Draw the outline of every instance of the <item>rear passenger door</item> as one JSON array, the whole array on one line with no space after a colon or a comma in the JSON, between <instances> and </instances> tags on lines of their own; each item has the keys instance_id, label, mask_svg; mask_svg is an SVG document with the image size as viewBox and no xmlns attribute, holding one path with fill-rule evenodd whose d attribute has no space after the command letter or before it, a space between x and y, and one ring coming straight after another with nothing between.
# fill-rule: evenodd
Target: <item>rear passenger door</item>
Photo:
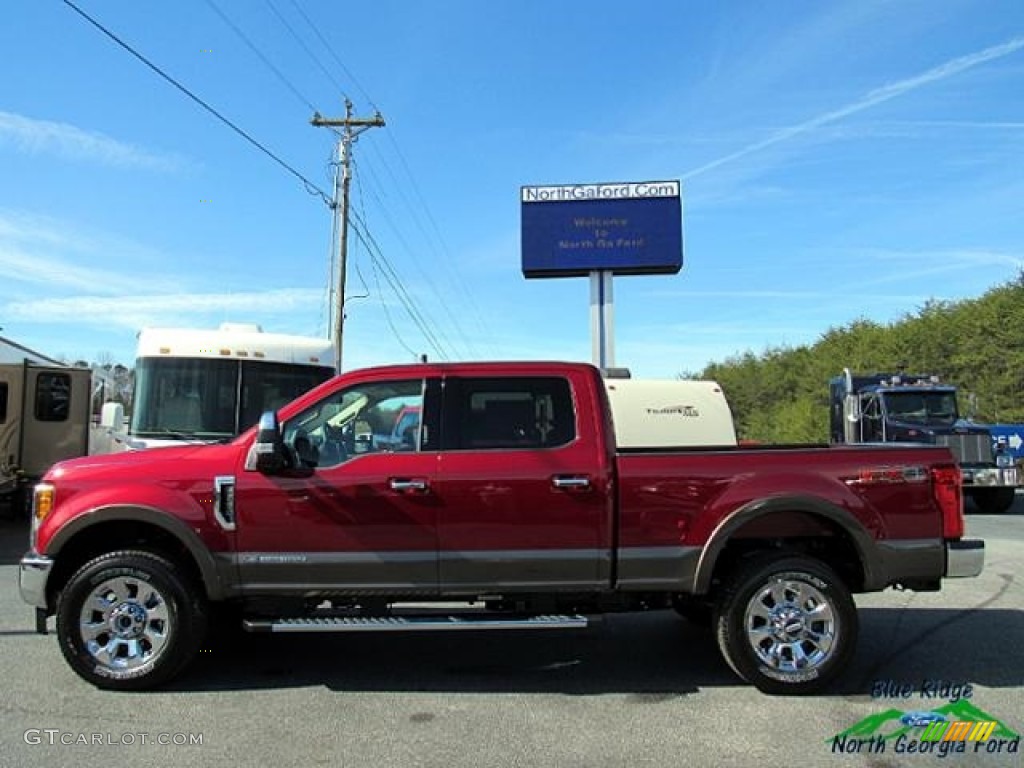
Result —
<instances>
[{"instance_id":1,"label":"rear passenger door","mask_svg":"<svg viewBox=\"0 0 1024 768\"><path fill-rule=\"evenodd\" d=\"M592 424L577 413L571 380L560 377L525 376L521 377L453 377L445 378L442 431L436 490L440 501L438 521L439 577L442 592L528 591L538 589L588 590L608 585L610 557L610 509Z\"/></svg>"}]
</instances>

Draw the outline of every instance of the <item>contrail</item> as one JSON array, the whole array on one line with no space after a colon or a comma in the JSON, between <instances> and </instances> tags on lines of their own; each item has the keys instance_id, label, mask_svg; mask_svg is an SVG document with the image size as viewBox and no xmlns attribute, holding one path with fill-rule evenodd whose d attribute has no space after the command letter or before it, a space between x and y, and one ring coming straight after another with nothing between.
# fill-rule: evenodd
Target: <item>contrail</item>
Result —
<instances>
[{"instance_id":1,"label":"contrail","mask_svg":"<svg viewBox=\"0 0 1024 768\"><path fill-rule=\"evenodd\" d=\"M1009 55L1024 47L1024 37L1019 37L975 53L956 58L918 75L875 89L850 104L817 116L800 124L780 130L768 137L708 163L682 175L684 181L725 164L790 139L897 97L924 86L947 78L977 66Z\"/></svg>"}]
</instances>

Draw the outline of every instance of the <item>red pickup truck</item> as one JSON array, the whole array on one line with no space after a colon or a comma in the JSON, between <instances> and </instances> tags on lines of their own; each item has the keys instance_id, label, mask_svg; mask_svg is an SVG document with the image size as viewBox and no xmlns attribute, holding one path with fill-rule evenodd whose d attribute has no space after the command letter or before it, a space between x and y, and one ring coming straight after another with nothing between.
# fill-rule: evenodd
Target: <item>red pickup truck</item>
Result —
<instances>
[{"instance_id":1,"label":"red pickup truck","mask_svg":"<svg viewBox=\"0 0 1024 768\"><path fill-rule=\"evenodd\" d=\"M785 446L617 450L604 382L594 366L566 363L465 363L385 367L342 374L290 403L229 444L193 445L70 460L54 466L34 492L31 549L20 562L20 588L42 634L54 613L59 644L74 672L100 688L145 689L178 675L197 652L210 625L230 615L248 631L286 632L516 629L581 627L600 613L674 608L686 616L713 624L723 657L737 674L767 693L805 693L819 690L841 673L854 651L859 624L851 594L897 587L935 591L944 577L975 577L983 567L984 542L965 539L959 470L947 448L922 446L836 447ZM398 448L356 442L359 431L413 409L421 415L414 445ZM693 412L677 402L657 405L668 419Z\"/></svg>"}]
</instances>

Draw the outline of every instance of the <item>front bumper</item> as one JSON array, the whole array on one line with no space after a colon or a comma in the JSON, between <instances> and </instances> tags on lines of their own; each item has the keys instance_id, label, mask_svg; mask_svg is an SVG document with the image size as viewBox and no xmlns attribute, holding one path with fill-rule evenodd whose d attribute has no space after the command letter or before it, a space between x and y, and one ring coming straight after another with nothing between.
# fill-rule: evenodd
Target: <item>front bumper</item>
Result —
<instances>
[{"instance_id":1,"label":"front bumper","mask_svg":"<svg viewBox=\"0 0 1024 768\"><path fill-rule=\"evenodd\" d=\"M48 610L46 586L48 578L54 564L53 559L29 551L20 561L19 580L19 587L22 599L27 603L39 609Z\"/></svg>"},{"instance_id":2,"label":"front bumper","mask_svg":"<svg viewBox=\"0 0 1024 768\"><path fill-rule=\"evenodd\" d=\"M984 565L984 555L985 545L983 540L977 539L963 539L945 542L946 556L946 578L959 578L976 577L982 572Z\"/></svg>"},{"instance_id":3,"label":"front bumper","mask_svg":"<svg viewBox=\"0 0 1024 768\"><path fill-rule=\"evenodd\" d=\"M1020 475L1016 467L993 467L961 466L964 487L980 488L1015 487L1020 486Z\"/></svg>"}]
</instances>

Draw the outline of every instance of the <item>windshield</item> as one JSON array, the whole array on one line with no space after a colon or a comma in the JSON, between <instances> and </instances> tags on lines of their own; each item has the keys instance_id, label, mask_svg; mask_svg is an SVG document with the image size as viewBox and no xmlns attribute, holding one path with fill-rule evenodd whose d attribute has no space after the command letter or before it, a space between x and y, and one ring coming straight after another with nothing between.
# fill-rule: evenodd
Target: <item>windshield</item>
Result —
<instances>
[{"instance_id":1,"label":"windshield","mask_svg":"<svg viewBox=\"0 0 1024 768\"><path fill-rule=\"evenodd\" d=\"M926 424L952 425L958 417L955 393L951 391L909 392L889 392L884 395L885 406L890 419L896 421Z\"/></svg>"},{"instance_id":2,"label":"windshield","mask_svg":"<svg viewBox=\"0 0 1024 768\"><path fill-rule=\"evenodd\" d=\"M213 440L231 438L256 423L263 411L276 409L331 377L334 370L325 367L228 359L141 358L136 363L135 396L130 433L138 438L159 438L190 437Z\"/></svg>"}]
</instances>

